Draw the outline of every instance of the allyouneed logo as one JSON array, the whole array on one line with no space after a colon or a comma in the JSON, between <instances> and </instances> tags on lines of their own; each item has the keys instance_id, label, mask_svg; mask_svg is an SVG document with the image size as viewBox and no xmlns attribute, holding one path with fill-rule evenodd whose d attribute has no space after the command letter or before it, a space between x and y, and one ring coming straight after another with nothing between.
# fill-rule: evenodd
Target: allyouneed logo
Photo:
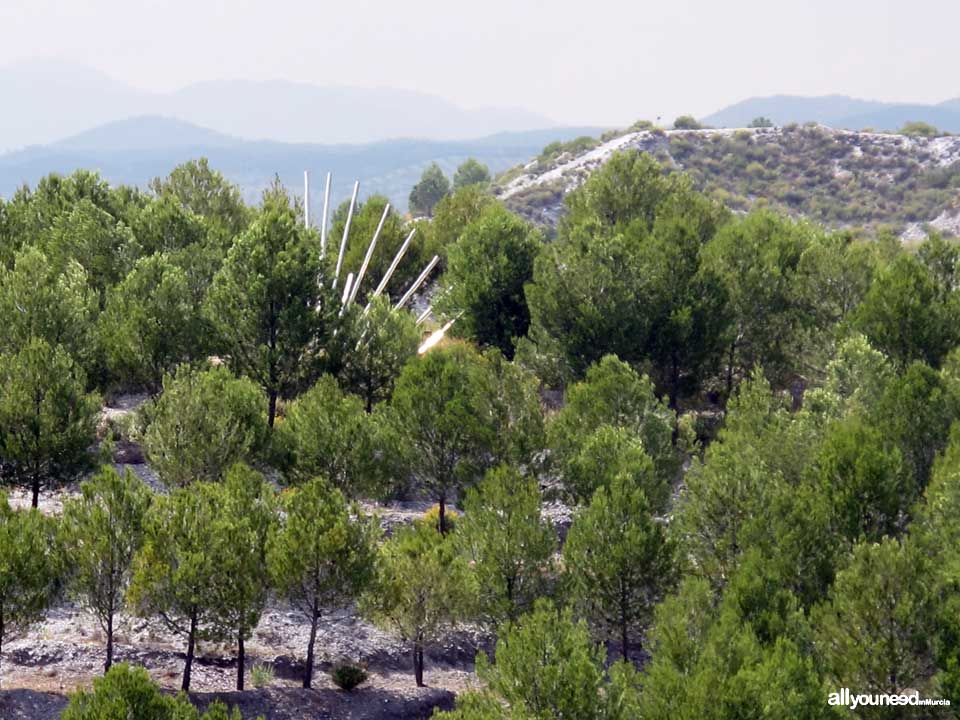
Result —
<instances>
[{"instance_id":1,"label":"allyouneed logo","mask_svg":"<svg viewBox=\"0 0 960 720\"><path fill-rule=\"evenodd\" d=\"M854 694L847 688L842 688L837 692L830 693L828 697L828 704L832 706L845 706L851 709L863 706L950 706L949 700L940 698L921 698L918 691L914 691L910 694Z\"/></svg>"}]
</instances>

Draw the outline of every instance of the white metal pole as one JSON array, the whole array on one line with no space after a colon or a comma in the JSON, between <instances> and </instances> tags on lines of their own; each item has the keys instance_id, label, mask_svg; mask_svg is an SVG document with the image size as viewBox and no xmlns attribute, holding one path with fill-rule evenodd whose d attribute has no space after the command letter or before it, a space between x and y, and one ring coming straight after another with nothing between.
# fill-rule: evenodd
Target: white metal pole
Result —
<instances>
[{"instance_id":1,"label":"white metal pole","mask_svg":"<svg viewBox=\"0 0 960 720\"><path fill-rule=\"evenodd\" d=\"M351 291L349 302L353 302L356 298L358 291L366 272L376 246L377 241L387 218L390 208L390 204L386 203L383 214L377 228L369 245L356 280Z\"/></svg>"},{"instance_id":2,"label":"white metal pole","mask_svg":"<svg viewBox=\"0 0 960 720\"><path fill-rule=\"evenodd\" d=\"M331 174L329 171L326 176L326 185L324 197L321 232L321 252L324 257L326 256L327 238L328 213L331 185Z\"/></svg>"},{"instance_id":3,"label":"white metal pole","mask_svg":"<svg viewBox=\"0 0 960 720\"><path fill-rule=\"evenodd\" d=\"M427 277L439 261L439 256L435 255L428 265L420 275L414 282L398 303L396 304L394 309L399 309L405 305L416 291L423 283Z\"/></svg>"},{"instance_id":4,"label":"white metal pole","mask_svg":"<svg viewBox=\"0 0 960 720\"><path fill-rule=\"evenodd\" d=\"M417 229L413 229L399 249L391 264L373 293L373 297L378 297L386 287L391 277L407 250Z\"/></svg>"},{"instance_id":5,"label":"white metal pole","mask_svg":"<svg viewBox=\"0 0 960 720\"><path fill-rule=\"evenodd\" d=\"M356 180L355 183L341 242L335 272L335 276L333 282L334 289L341 271L351 223L359 188L359 180Z\"/></svg>"},{"instance_id":6,"label":"white metal pole","mask_svg":"<svg viewBox=\"0 0 960 720\"><path fill-rule=\"evenodd\" d=\"M432 307L428 306L424 311L417 319L415 325L418 326L424 322L428 317L432 311Z\"/></svg>"},{"instance_id":7,"label":"white metal pole","mask_svg":"<svg viewBox=\"0 0 960 720\"><path fill-rule=\"evenodd\" d=\"M342 306L341 311L342 315L342 310L346 305L348 301L353 280L353 273L348 273L345 283L341 303Z\"/></svg>"},{"instance_id":8,"label":"white metal pole","mask_svg":"<svg viewBox=\"0 0 960 720\"><path fill-rule=\"evenodd\" d=\"M309 229L310 225L309 214L310 201L309 188L309 172L305 170L304 173L304 212L305 228Z\"/></svg>"}]
</instances>

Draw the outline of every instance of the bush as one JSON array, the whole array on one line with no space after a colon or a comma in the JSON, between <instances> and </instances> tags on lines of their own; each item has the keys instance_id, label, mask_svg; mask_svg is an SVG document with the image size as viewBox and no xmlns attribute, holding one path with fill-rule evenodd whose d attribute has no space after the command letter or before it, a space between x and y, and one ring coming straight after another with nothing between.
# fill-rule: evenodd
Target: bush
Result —
<instances>
[{"instance_id":1,"label":"bush","mask_svg":"<svg viewBox=\"0 0 960 720\"><path fill-rule=\"evenodd\" d=\"M674 129L679 130L696 130L703 129L703 125L696 120L693 116L688 115L684 115L675 119L673 126Z\"/></svg>"},{"instance_id":2,"label":"bush","mask_svg":"<svg viewBox=\"0 0 960 720\"><path fill-rule=\"evenodd\" d=\"M261 664L255 664L251 670L251 681L254 687L260 689L268 686L273 683L275 676L272 666Z\"/></svg>"},{"instance_id":3,"label":"bush","mask_svg":"<svg viewBox=\"0 0 960 720\"><path fill-rule=\"evenodd\" d=\"M335 685L345 691L349 692L367 680L369 674L361 667L349 664L342 664L335 667L331 672L331 678Z\"/></svg>"}]
</instances>

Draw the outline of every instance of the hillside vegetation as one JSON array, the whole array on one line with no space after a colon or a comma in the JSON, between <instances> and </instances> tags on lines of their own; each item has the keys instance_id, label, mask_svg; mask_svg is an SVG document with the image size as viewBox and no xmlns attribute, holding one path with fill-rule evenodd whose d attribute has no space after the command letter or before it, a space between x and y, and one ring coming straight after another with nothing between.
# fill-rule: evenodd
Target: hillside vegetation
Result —
<instances>
[{"instance_id":1,"label":"hillside vegetation","mask_svg":"<svg viewBox=\"0 0 960 720\"><path fill-rule=\"evenodd\" d=\"M760 207L770 207L837 227L888 227L911 238L921 237L924 223L952 235L960 231L960 137L929 137L835 130L818 125L732 130L642 130L599 141L554 149L522 167L502 174L496 192L515 211L540 223L554 224L562 211L564 194L581 184L590 173L619 150L635 149L647 152L664 164L668 172L684 171L700 190L738 213Z\"/></svg>"},{"instance_id":2,"label":"hillside vegetation","mask_svg":"<svg viewBox=\"0 0 960 720\"><path fill-rule=\"evenodd\" d=\"M49 177L0 204L0 592L0 718L195 720L213 692L237 717L486 720L838 720L850 716L831 699L838 691L960 701L960 248L937 232L908 245L885 233L863 238L765 208L737 214L695 187L704 180L662 166L632 142L713 141L710 133L649 133L549 147L536 174L513 179L515 194L548 176L573 185L552 239L486 193L489 174L477 161L462 164L451 181L431 166L411 194L420 219L388 211L383 197L334 211L327 246L288 191L276 182L255 206L206 162L187 163L151 183L150 192L112 186L91 172ZM717 137L745 151L788 137L841 153L835 136L801 129ZM882 142L928 153L925 168L951 167L953 141L893 139ZM394 303L435 256L433 283L405 307ZM374 282L413 229L415 238L382 295ZM901 720L900 708L876 705L859 714L869 720ZM228 708L211 702L204 720L225 720ZM343 285L368 267L352 302ZM186 694L171 700L154 683ZM42 691L50 710L30 707ZM365 251L379 227L377 252Z\"/></svg>"}]
</instances>

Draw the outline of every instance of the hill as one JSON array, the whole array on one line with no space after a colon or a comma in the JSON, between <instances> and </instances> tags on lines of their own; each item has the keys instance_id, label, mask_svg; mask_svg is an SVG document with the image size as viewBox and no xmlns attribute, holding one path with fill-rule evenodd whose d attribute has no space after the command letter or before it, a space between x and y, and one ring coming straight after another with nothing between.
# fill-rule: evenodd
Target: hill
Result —
<instances>
[{"instance_id":1,"label":"hill","mask_svg":"<svg viewBox=\"0 0 960 720\"><path fill-rule=\"evenodd\" d=\"M551 119L519 108L462 108L440 97L409 90L316 85L281 81L218 81L197 83L165 94L138 90L89 68L62 62L29 62L0 68L0 94L6 107L16 111L0 113L0 152L51 142L101 125L144 115L162 115L247 139L334 144L359 143L406 137L452 140L481 137L502 131L522 131L555 126Z\"/></svg>"},{"instance_id":2,"label":"hill","mask_svg":"<svg viewBox=\"0 0 960 720\"><path fill-rule=\"evenodd\" d=\"M778 95L766 97L751 98L734 104L703 118L702 123L713 127L730 128L747 127L754 118L765 117L780 125L795 123L816 122L833 127L854 130L867 129L897 131L907 122L918 121L926 122L946 132L960 132L960 98L935 105L892 103L858 99L840 95L808 97Z\"/></svg>"},{"instance_id":3,"label":"hill","mask_svg":"<svg viewBox=\"0 0 960 720\"><path fill-rule=\"evenodd\" d=\"M597 132L597 128L562 128L498 134L468 141L393 140L366 144L338 145L301 144L243 140L171 118L148 116L109 124L48 145L0 155L0 197L9 197L24 183L32 185L49 172L67 174L79 168L96 169L112 183L144 187L154 177L166 175L175 165L204 155L230 180L240 186L247 201L256 201L275 176L295 191L302 187L302 174L305 169L313 170L317 181L311 185L312 203L322 203L322 173L333 172L333 200L348 199L355 178L361 178L363 195L382 193L403 210L410 190L428 163L436 161L449 174L468 157L475 157L496 173L527 159L549 142Z\"/></svg>"},{"instance_id":4,"label":"hill","mask_svg":"<svg viewBox=\"0 0 960 720\"><path fill-rule=\"evenodd\" d=\"M960 137L919 138L900 135L838 130L819 125L791 126L780 128L725 130L645 130L555 150L502 175L495 192L519 213L546 225L554 224L562 212L564 194L581 183L597 167L618 150L636 149L650 153L672 170L688 172L697 186L738 212L766 204L837 227L890 226L907 238L919 236L926 223L949 234L960 234Z\"/></svg>"}]
</instances>

